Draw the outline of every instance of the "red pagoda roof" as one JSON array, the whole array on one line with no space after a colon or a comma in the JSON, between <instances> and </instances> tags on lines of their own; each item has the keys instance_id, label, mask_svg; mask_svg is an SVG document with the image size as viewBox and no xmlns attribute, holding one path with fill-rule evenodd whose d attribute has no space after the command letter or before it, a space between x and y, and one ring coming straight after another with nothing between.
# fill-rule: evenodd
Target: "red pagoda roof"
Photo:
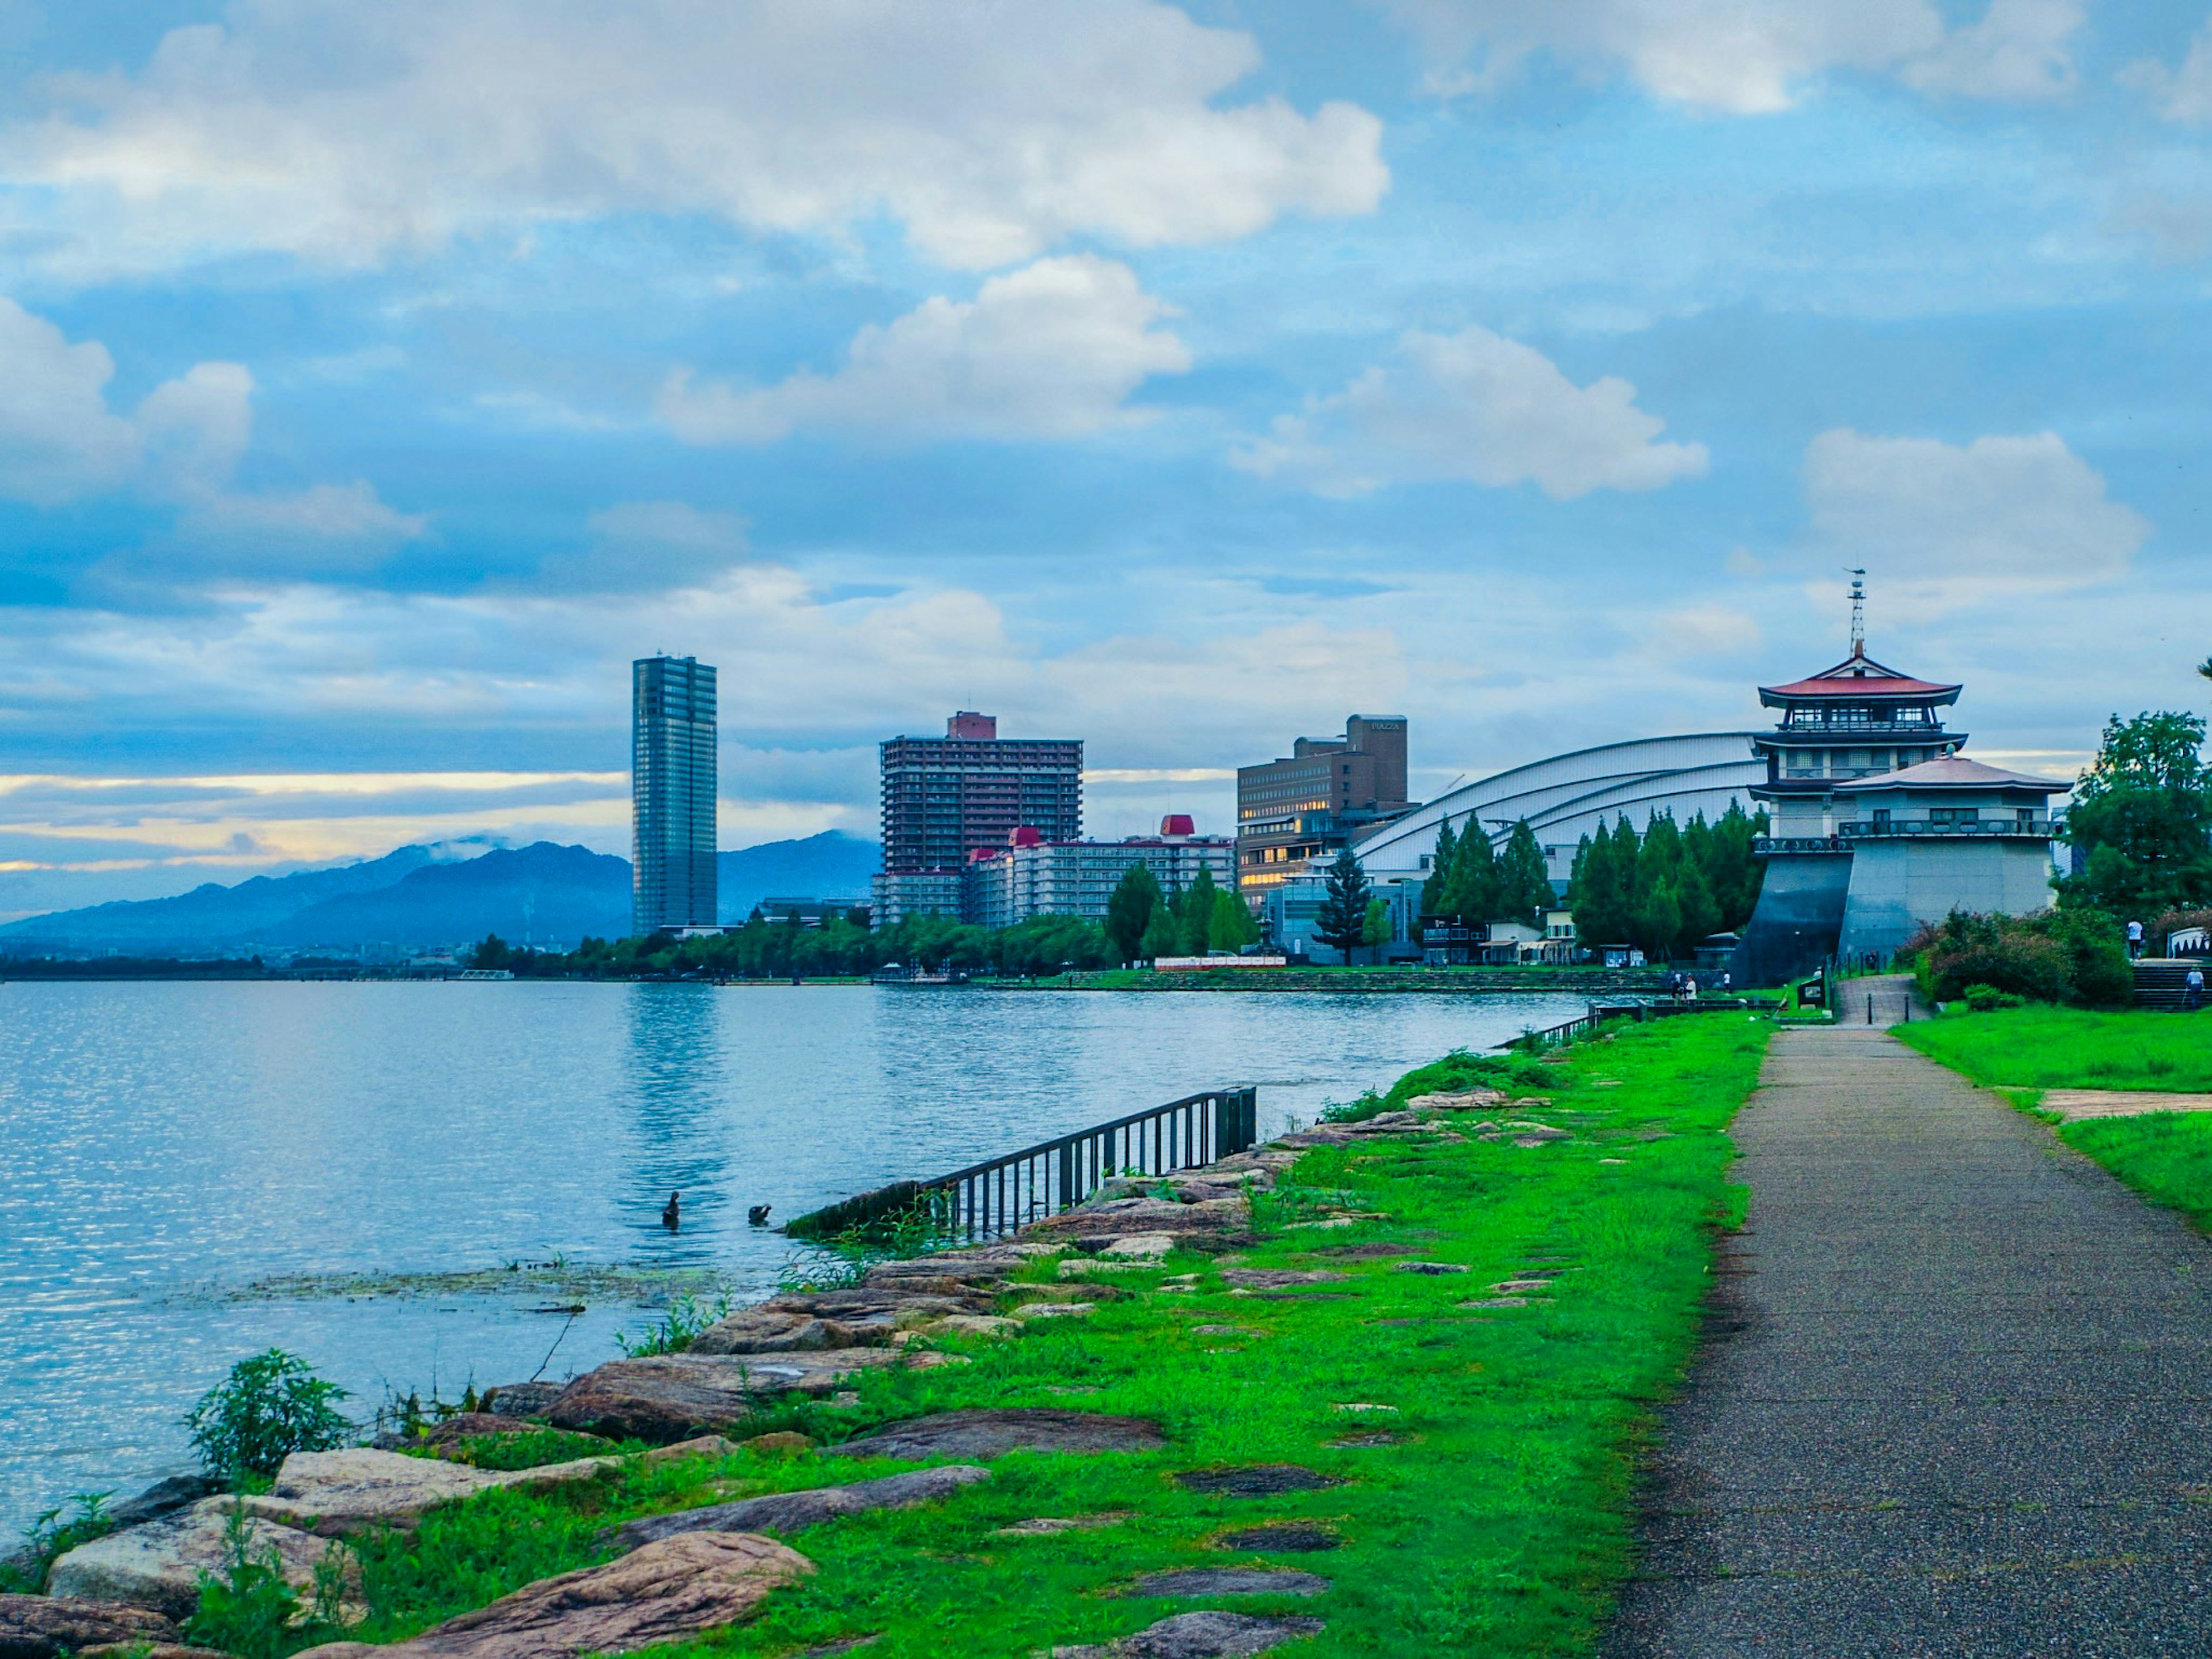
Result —
<instances>
[{"instance_id":1,"label":"red pagoda roof","mask_svg":"<svg viewBox=\"0 0 2212 1659\"><path fill-rule=\"evenodd\" d=\"M1948 702L1955 699L1962 686L1929 682L1897 672L1862 655L1856 655L1809 678L1785 684L1760 688L1761 703L1771 707L1784 702L1819 699L1927 699Z\"/></svg>"}]
</instances>

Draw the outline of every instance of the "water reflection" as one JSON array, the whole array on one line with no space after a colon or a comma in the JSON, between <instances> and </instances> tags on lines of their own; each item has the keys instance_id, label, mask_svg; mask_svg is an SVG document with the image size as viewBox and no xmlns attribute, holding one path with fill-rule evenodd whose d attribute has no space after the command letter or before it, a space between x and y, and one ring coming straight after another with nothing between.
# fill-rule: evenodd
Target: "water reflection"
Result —
<instances>
[{"instance_id":1,"label":"water reflection","mask_svg":"<svg viewBox=\"0 0 2212 1659\"><path fill-rule=\"evenodd\" d=\"M711 1237L726 1219L729 1160L723 1137L733 1062L726 1051L722 1006L713 987L636 984L623 987L627 1043L618 1111L629 1146L621 1173L621 1218L646 1259L673 1264L700 1264L709 1259ZM662 1212L672 1191L682 1193L682 1226L673 1232L663 1224Z\"/></svg>"}]
</instances>

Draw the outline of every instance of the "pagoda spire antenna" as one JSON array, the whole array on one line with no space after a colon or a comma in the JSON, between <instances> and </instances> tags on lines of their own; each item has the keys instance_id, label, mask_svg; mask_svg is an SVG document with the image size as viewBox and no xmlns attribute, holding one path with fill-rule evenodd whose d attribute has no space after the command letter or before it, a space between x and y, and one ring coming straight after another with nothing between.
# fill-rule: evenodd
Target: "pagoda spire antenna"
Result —
<instances>
[{"instance_id":1,"label":"pagoda spire antenna","mask_svg":"<svg viewBox=\"0 0 2212 1659\"><path fill-rule=\"evenodd\" d=\"M1864 606L1865 601L1865 571L1863 568L1851 568L1849 573L1853 578L1850 589L1851 606L1850 641L1852 659L1856 660L1865 656Z\"/></svg>"}]
</instances>

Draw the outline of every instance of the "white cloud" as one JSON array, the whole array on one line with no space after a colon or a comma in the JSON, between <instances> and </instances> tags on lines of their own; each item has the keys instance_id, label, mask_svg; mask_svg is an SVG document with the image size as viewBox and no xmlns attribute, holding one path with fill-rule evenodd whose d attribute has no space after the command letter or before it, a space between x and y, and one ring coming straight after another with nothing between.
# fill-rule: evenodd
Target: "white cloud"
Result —
<instances>
[{"instance_id":1,"label":"white cloud","mask_svg":"<svg viewBox=\"0 0 2212 1659\"><path fill-rule=\"evenodd\" d=\"M1929 93L2015 100L2057 97L2071 89L2078 77L2069 52L2072 40L2085 20L2081 0L1993 0L1981 21L1954 31L1937 50L1904 66L1902 79L1917 88Z\"/></svg>"},{"instance_id":2,"label":"white cloud","mask_svg":"<svg viewBox=\"0 0 2212 1659\"><path fill-rule=\"evenodd\" d=\"M1647 490L1705 472L1708 457L1703 444L1659 441L1665 422L1636 407L1633 385L1610 375L1578 388L1541 352L1473 325L1454 336L1410 331L1400 341L1400 366L1370 368L1338 394L1312 402L1303 415L1279 418L1269 438L1248 443L1231 453L1232 464L1265 477L1282 471L1302 476L1322 494L1356 494L1395 482L1458 478L1495 488L1531 481L1556 501L1575 498L1601 489Z\"/></svg>"},{"instance_id":3,"label":"white cloud","mask_svg":"<svg viewBox=\"0 0 2212 1659\"><path fill-rule=\"evenodd\" d=\"M1807 447L1803 475L1816 554L1877 570L1883 586L1937 610L1999 591L2054 591L2109 582L2120 578L2152 526L2130 507L2107 499L2106 480L2053 434L1983 436L1962 447L1928 439L1869 437L1847 428L1820 434Z\"/></svg>"},{"instance_id":4,"label":"white cloud","mask_svg":"<svg viewBox=\"0 0 2212 1659\"><path fill-rule=\"evenodd\" d=\"M538 590L605 592L664 592L702 583L748 556L750 542L746 521L736 513L704 510L678 500L625 501L592 513L587 521L589 541L580 551L556 554L542 562L528 581Z\"/></svg>"},{"instance_id":5,"label":"white cloud","mask_svg":"<svg viewBox=\"0 0 2212 1659\"><path fill-rule=\"evenodd\" d=\"M1143 290L1127 266L1089 254L1048 258L984 283L973 302L935 297L885 326L869 325L854 337L841 368L826 376L807 369L766 389L694 385L688 370L672 375L659 400L661 416L679 435L693 442L769 443L800 428L858 431L918 438L969 436L1014 440L1078 437L1135 419L1124 403L1149 374L1185 373L1191 356L1175 335L1156 326L1170 309Z\"/></svg>"},{"instance_id":6,"label":"white cloud","mask_svg":"<svg viewBox=\"0 0 2212 1659\"><path fill-rule=\"evenodd\" d=\"M70 344L58 326L0 297L0 496L48 506L114 488L131 474L139 462L139 434L130 421L110 411L105 391L115 367L107 350L95 341Z\"/></svg>"},{"instance_id":7,"label":"white cloud","mask_svg":"<svg viewBox=\"0 0 2212 1659\"><path fill-rule=\"evenodd\" d=\"M0 141L0 176L58 192L58 225L81 236L75 258L145 266L251 248L356 264L477 231L632 211L706 214L769 231L823 233L887 213L937 260L969 269L1010 264L1079 233L1141 246L1217 241L1252 234L1288 211L1334 215L1371 211L1389 184L1374 116L1340 101L1304 114L1274 97L1218 103L1259 64L1249 34L1201 25L1159 0L977 0L933 5L890 0L234 0L224 21L173 29L142 71L56 82L58 110Z\"/></svg>"},{"instance_id":8,"label":"white cloud","mask_svg":"<svg viewBox=\"0 0 2212 1659\"><path fill-rule=\"evenodd\" d=\"M2179 69L2172 70L2153 58L2137 61L2121 73L2123 82L2148 94L2165 118L2180 125L2198 125L2212 123L2212 20L2209 20L2194 38Z\"/></svg>"},{"instance_id":9,"label":"white cloud","mask_svg":"<svg viewBox=\"0 0 2212 1659\"><path fill-rule=\"evenodd\" d=\"M232 568L267 568L273 555L291 562L307 552L322 561L336 552L356 562L374 559L423 532L425 520L389 508L368 483L313 485L295 492L239 492L231 488L232 476L252 441L253 378L241 364L203 362L148 394L128 417L110 410L105 395L114 362L97 341L70 344L56 325L0 297L0 496L45 506L127 489L179 508L173 529L155 544L157 556L184 552L202 562L222 561Z\"/></svg>"},{"instance_id":10,"label":"white cloud","mask_svg":"<svg viewBox=\"0 0 2212 1659\"><path fill-rule=\"evenodd\" d=\"M299 490L260 493L212 492L187 503L177 523L173 541L229 574L267 571L296 573L371 568L398 547L421 536L428 526L425 516L403 514L384 502L367 480L356 480L347 484L318 483Z\"/></svg>"},{"instance_id":11,"label":"white cloud","mask_svg":"<svg viewBox=\"0 0 2212 1659\"><path fill-rule=\"evenodd\" d=\"M1807 82L1830 70L1896 73L1923 90L1994 98L2045 97L2072 82L2068 43L2081 20L2077 0L1994 0L1982 20L1948 33L1933 0L1578 0L1546 4L1518 0L1377 0L1415 32L1429 54L1431 88L1448 94L1492 88L1512 76L1528 57L1543 52L1591 76L1623 70L1650 92L1672 101L1741 115L1790 107Z\"/></svg>"}]
</instances>

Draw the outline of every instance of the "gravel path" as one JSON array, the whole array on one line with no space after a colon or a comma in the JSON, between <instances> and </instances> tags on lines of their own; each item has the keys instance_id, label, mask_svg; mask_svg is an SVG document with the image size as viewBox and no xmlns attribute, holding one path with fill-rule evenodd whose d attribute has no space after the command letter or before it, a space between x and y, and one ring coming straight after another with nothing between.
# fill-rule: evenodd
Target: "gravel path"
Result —
<instances>
[{"instance_id":1,"label":"gravel path","mask_svg":"<svg viewBox=\"0 0 2212 1659\"><path fill-rule=\"evenodd\" d=\"M1927 1656L1929 1659L2147 1659L2212 1653L2212 1245L2057 1143L2047 1129L1887 1036L1865 1026L1779 1032L1735 1133L1753 1198L1747 1230L1725 1243L1707 1346L1684 1397L1667 1413L1645 1530L1646 1559L1601 1650L1608 1659L1719 1659L1723 1656Z\"/></svg>"}]
</instances>

